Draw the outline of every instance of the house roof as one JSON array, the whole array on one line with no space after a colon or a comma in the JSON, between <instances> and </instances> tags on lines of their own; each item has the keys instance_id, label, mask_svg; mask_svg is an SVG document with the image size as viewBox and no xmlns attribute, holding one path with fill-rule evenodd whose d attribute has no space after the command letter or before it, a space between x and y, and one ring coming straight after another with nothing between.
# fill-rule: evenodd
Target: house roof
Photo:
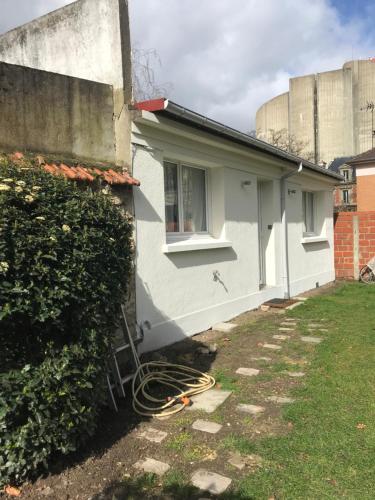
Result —
<instances>
[{"instance_id":1,"label":"house roof","mask_svg":"<svg viewBox=\"0 0 375 500\"><path fill-rule=\"evenodd\" d=\"M33 158L26 158L24 154L20 152L17 152L10 155L10 159L14 161L22 161L26 159L30 159L30 161L52 175L65 177L71 180L87 182L93 182L98 178L111 185L119 185L140 186L140 181L134 178L126 171L117 171L112 167L108 165L98 164L94 166L83 165L82 162L60 162L46 159L44 156L39 155Z\"/></svg>"},{"instance_id":2,"label":"house roof","mask_svg":"<svg viewBox=\"0 0 375 500\"><path fill-rule=\"evenodd\" d=\"M343 165L349 163L347 162L353 158L354 157L337 157L331 162L328 168L331 171L337 173L339 172L339 168Z\"/></svg>"},{"instance_id":3,"label":"house roof","mask_svg":"<svg viewBox=\"0 0 375 500\"><path fill-rule=\"evenodd\" d=\"M352 157L348 164L358 166L362 163L375 162L375 148L373 148L369 150L354 157Z\"/></svg>"},{"instance_id":4,"label":"house roof","mask_svg":"<svg viewBox=\"0 0 375 500\"><path fill-rule=\"evenodd\" d=\"M303 167L315 172L337 180L343 180L342 176L337 173L330 171L315 164L283 150L261 140L257 139L235 129L190 110L164 98L135 103L132 107L136 110L152 112L199 129L269 155L294 164L298 167L302 163Z\"/></svg>"}]
</instances>

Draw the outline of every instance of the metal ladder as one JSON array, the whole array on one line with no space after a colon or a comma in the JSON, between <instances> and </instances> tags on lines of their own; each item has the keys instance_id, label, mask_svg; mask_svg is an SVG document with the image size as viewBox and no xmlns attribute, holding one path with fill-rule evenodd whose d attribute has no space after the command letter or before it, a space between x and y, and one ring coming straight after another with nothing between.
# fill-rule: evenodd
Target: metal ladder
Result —
<instances>
[{"instance_id":1,"label":"metal ladder","mask_svg":"<svg viewBox=\"0 0 375 500\"><path fill-rule=\"evenodd\" d=\"M122 304L121 309L121 328L124 339L124 344L112 350L111 358L112 372L113 381L111 381L110 374L107 374L107 383L110 396L110 400L116 412L118 412L118 408L114 394L115 389L119 398L125 398L126 396L124 385L133 379L138 367L138 354L136 349L136 345L143 341L143 336L142 329L140 330L141 335L135 339L132 337L126 317L125 307ZM118 360L118 355L129 349L133 356L134 362L134 372L123 375L121 372Z\"/></svg>"}]
</instances>

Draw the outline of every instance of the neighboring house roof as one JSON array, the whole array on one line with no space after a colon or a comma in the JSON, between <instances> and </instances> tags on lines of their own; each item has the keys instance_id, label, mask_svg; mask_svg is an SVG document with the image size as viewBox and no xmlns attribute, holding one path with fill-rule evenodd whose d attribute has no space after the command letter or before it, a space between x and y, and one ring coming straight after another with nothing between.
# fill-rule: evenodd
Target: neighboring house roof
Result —
<instances>
[{"instance_id":1,"label":"neighboring house roof","mask_svg":"<svg viewBox=\"0 0 375 500\"><path fill-rule=\"evenodd\" d=\"M351 165L359 166L360 164L365 163L371 162L375 162L375 148L373 148L352 158L348 163Z\"/></svg>"},{"instance_id":2,"label":"neighboring house roof","mask_svg":"<svg viewBox=\"0 0 375 500\"><path fill-rule=\"evenodd\" d=\"M92 182L99 178L111 185L121 185L140 186L140 181L134 178L126 171L116 171L110 166L106 165L88 166L78 162L68 162L72 164L70 166L65 163L46 159L43 156L39 155L33 158L27 158L23 153L17 152L9 156L14 161L21 161L25 159L30 159L31 162L39 166L47 172L56 176L63 176L69 179L77 181Z\"/></svg>"},{"instance_id":3,"label":"neighboring house roof","mask_svg":"<svg viewBox=\"0 0 375 500\"><path fill-rule=\"evenodd\" d=\"M156 113L174 120L205 131L242 145L276 157L282 160L296 164L298 166L302 163L304 167L315 172L341 181L343 178L338 173L332 172L313 163L303 159L293 154L280 149L266 142L215 121L205 116L190 110L164 98L135 103L132 109Z\"/></svg>"},{"instance_id":4,"label":"neighboring house roof","mask_svg":"<svg viewBox=\"0 0 375 500\"><path fill-rule=\"evenodd\" d=\"M328 168L328 170L334 172L334 173L338 173L339 171L339 167L341 167L343 165L349 163L347 162L353 158L354 157L337 157L331 162Z\"/></svg>"}]
</instances>

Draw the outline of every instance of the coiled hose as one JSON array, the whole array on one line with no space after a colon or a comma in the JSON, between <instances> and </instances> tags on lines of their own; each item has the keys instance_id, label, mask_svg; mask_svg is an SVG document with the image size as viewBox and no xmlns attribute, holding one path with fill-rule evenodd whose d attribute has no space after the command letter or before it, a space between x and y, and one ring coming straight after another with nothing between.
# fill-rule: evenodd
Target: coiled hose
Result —
<instances>
[{"instance_id":1,"label":"coiled hose","mask_svg":"<svg viewBox=\"0 0 375 500\"><path fill-rule=\"evenodd\" d=\"M152 361L138 366L138 368L132 382L133 404L134 411L140 415L151 417L163 417L172 415L181 411L190 404L190 398L195 395L202 393L212 388L216 383L214 378L207 374L186 366L159 361ZM161 398L154 397L149 390L154 383L165 387L172 396Z\"/></svg>"}]
</instances>

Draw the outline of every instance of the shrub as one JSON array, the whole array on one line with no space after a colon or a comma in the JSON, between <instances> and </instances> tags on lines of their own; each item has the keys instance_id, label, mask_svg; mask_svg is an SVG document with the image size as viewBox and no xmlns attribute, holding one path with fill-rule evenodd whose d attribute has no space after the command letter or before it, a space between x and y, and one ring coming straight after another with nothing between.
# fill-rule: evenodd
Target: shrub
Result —
<instances>
[{"instance_id":1,"label":"shrub","mask_svg":"<svg viewBox=\"0 0 375 500\"><path fill-rule=\"evenodd\" d=\"M20 481L47 463L56 452L67 453L78 448L95 430L99 408L105 396L103 389L106 360L111 337L116 329L120 306L124 299L131 263L131 222L112 203L109 196L102 193L94 193L62 178L53 177L25 160L15 163L0 155L0 484L13 480Z\"/></svg>"}]
</instances>

